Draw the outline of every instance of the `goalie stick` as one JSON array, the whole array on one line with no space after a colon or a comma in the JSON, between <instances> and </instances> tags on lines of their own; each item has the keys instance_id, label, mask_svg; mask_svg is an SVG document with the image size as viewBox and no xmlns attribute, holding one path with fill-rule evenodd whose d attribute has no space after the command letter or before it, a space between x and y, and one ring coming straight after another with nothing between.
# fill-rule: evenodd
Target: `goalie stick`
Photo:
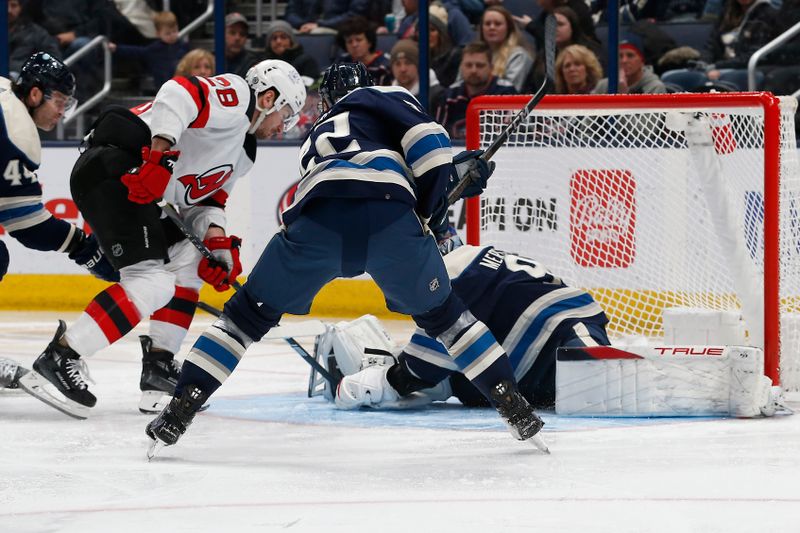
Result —
<instances>
[{"instance_id":1,"label":"goalie stick","mask_svg":"<svg viewBox=\"0 0 800 533\"><path fill-rule=\"evenodd\" d=\"M523 121L539 103L542 99L553 87L554 67L556 46L555 42L556 26L555 16L551 14L546 17L545 26L544 46L545 52L545 78L538 90L526 104L513 118L500 134L496 137L480 157L486 161L490 160L493 156L505 143L513 132L514 133ZM448 195L448 203L452 205L459 200L462 193L474 180L472 173L467 173Z\"/></svg>"},{"instance_id":2,"label":"goalie stick","mask_svg":"<svg viewBox=\"0 0 800 533\"><path fill-rule=\"evenodd\" d=\"M184 235L200 252L205 258L211 261L217 261L206 245L185 224L173 206L169 204L163 198L155 202L162 210L175 224ZM338 386L338 382L330 372L329 372L304 350L296 340L291 336L285 335L281 335L294 350L299 355L311 366L321 374L330 384L334 390ZM210 312L219 316L221 313L214 308L204 303L202 308L199 301L197 306ZM234 280L231 284L237 291L241 289L241 285L238 281ZM279 325L277 329L282 328Z\"/></svg>"}]
</instances>

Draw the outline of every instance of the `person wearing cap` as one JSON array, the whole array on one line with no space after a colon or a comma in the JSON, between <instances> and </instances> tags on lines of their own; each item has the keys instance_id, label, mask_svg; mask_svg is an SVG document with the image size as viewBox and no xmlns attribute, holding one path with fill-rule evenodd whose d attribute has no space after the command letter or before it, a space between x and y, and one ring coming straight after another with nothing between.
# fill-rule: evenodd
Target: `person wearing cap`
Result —
<instances>
[{"instance_id":1,"label":"person wearing cap","mask_svg":"<svg viewBox=\"0 0 800 533\"><path fill-rule=\"evenodd\" d=\"M267 28L265 38L266 47L265 56L266 59L276 59L284 61L292 65L303 76L315 79L319 76L320 72L319 66L314 58L304 52L303 46L294 40L292 27L288 22L281 20L274 20Z\"/></svg>"},{"instance_id":2,"label":"person wearing cap","mask_svg":"<svg viewBox=\"0 0 800 533\"><path fill-rule=\"evenodd\" d=\"M249 31L248 21L241 13L233 12L225 16L225 57L226 65L225 72L236 74L241 77L245 77L249 69L261 60L254 52L246 48Z\"/></svg>"},{"instance_id":3,"label":"person wearing cap","mask_svg":"<svg viewBox=\"0 0 800 533\"><path fill-rule=\"evenodd\" d=\"M409 39L403 39L394 44L390 54L392 73L394 77L393 86L401 86L406 89L419 99L419 51L417 43ZM437 79L434 71L430 68L428 99L430 108L438 100L443 90Z\"/></svg>"},{"instance_id":4,"label":"person wearing cap","mask_svg":"<svg viewBox=\"0 0 800 533\"><path fill-rule=\"evenodd\" d=\"M434 71L442 87L447 87L456 81L458 76L462 50L460 46L454 46L448 27L449 14L443 6L434 4L430 8L429 26L430 66ZM419 40L417 31L415 39Z\"/></svg>"},{"instance_id":5,"label":"person wearing cap","mask_svg":"<svg viewBox=\"0 0 800 533\"><path fill-rule=\"evenodd\" d=\"M623 94L644 94L667 93L666 88L664 84L648 65L641 39L636 35L631 33L625 36L619 45L619 70L618 93ZM592 92L596 94L608 93L608 78L602 78Z\"/></svg>"}]
</instances>

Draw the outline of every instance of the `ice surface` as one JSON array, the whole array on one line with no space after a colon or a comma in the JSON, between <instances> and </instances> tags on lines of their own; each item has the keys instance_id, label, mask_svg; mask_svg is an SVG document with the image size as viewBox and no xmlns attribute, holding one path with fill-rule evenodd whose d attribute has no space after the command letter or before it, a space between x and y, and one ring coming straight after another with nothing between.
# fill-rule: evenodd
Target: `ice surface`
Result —
<instances>
[{"instance_id":1,"label":"ice surface","mask_svg":"<svg viewBox=\"0 0 800 533\"><path fill-rule=\"evenodd\" d=\"M663 420L566 419L544 412L546 438L553 455L543 456L531 446L513 440L491 410L464 409L450 404L412 413L336 412L320 398L306 399L307 366L284 342L270 341L254 346L177 446L166 448L148 464L144 426L151 416L137 413L140 352L136 335L147 332L141 326L123 340L88 360L98 401L90 420L73 420L22 393L0 393L0 532L248 532L252 531L369 532L662 532L800 531L800 415L758 420L699 419ZM0 352L29 366L55 332L55 315L0 314ZM410 335L410 322L389 324L395 339ZM200 314L188 338L192 341L211 320Z\"/></svg>"}]
</instances>

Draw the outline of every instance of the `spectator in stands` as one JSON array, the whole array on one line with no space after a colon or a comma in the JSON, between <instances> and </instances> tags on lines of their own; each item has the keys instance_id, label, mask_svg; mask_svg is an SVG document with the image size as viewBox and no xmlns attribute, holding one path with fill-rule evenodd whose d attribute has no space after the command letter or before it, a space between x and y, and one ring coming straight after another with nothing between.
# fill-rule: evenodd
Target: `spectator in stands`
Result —
<instances>
[{"instance_id":1,"label":"spectator in stands","mask_svg":"<svg viewBox=\"0 0 800 533\"><path fill-rule=\"evenodd\" d=\"M22 66L35 52L44 51L56 58L61 59L61 52L57 40L42 27L28 19L22 12L22 6L20 0L8 0L8 33L9 55L9 67L12 80L16 78Z\"/></svg>"},{"instance_id":2,"label":"spectator in stands","mask_svg":"<svg viewBox=\"0 0 800 533\"><path fill-rule=\"evenodd\" d=\"M492 74L492 51L488 44L482 41L477 41L464 47L460 69L462 81L454 84L444 92L437 107L436 120L444 126L451 138L466 138L466 113L467 107L472 98L483 95L501 95L518 94L511 83Z\"/></svg>"},{"instance_id":3,"label":"spectator in stands","mask_svg":"<svg viewBox=\"0 0 800 533\"><path fill-rule=\"evenodd\" d=\"M584 0L536 0L542 10L535 20L527 15L514 18L526 31L534 37L536 44L537 50L542 50L544 42L544 32L545 22L547 15L553 12L556 8L566 6L572 9L575 13L578 19L580 27L586 38L600 43L595 33L594 24L589 7Z\"/></svg>"},{"instance_id":4,"label":"spectator in stands","mask_svg":"<svg viewBox=\"0 0 800 533\"><path fill-rule=\"evenodd\" d=\"M657 75L653 73L645 56L644 49L641 39L635 34L627 34L619 43L619 61L620 69L618 75L618 94L650 94L667 92L666 88ZM608 78L602 78L592 92L597 93L608 93Z\"/></svg>"},{"instance_id":5,"label":"spectator in stands","mask_svg":"<svg viewBox=\"0 0 800 533\"><path fill-rule=\"evenodd\" d=\"M589 38L584 34L577 15L573 9L567 6L561 6L553 9L553 14L556 20L557 27L556 34L556 43L557 53L563 50L568 46L577 44L585 47L592 51L602 64L605 55L602 45L598 42Z\"/></svg>"},{"instance_id":6,"label":"spectator in stands","mask_svg":"<svg viewBox=\"0 0 800 533\"><path fill-rule=\"evenodd\" d=\"M521 90L533 66L533 56L526 43L517 29L512 14L505 8L501 6L490 6L485 11L481 20L479 39L488 44L492 51L493 65L493 74L510 82L517 91Z\"/></svg>"},{"instance_id":7,"label":"spectator in stands","mask_svg":"<svg viewBox=\"0 0 800 533\"><path fill-rule=\"evenodd\" d=\"M655 21L671 21L676 22L697 20L704 16L706 0L619 0L619 10L622 22L628 24L638 20L649 19ZM607 21L607 0L594 0L592 11L598 15L598 20Z\"/></svg>"},{"instance_id":8,"label":"spectator in stands","mask_svg":"<svg viewBox=\"0 0 800 533\"><path fill-rule=\"evenodd\" d=\"M594 52L584 46L577 44L566 46L558 55L555 64L555 76L556 94L590 94L603 76L602 68Z\"/></svg>"},{"instance_id":9,"label":"spectator in stands","mask_svg":"<svg viewBox=\"0 0 800 533\"><path fill-rule=\"evenodd\" d=\"M707 63L713 63L714 68L708 72L708 77L713 80L718 79L720 74L719 69L726 68L745 68L751 55L777 35L776 30L778 26L777 10L771 5L769 0L729 0L725 7L723 14L711 34L703 56Z\"/></svg>"},{"instance_id":10,"label":"spectator in stands","mask_svg":"<svg viewBox=\"0 0 800 533\"><path fill-rule=\"evenodd\" d=\"M207 50L200 48L196 48L185 54L178 64L174 75L187 77L196 76L208 77L215 75L215 62L214 55Z\"/></svg>"},{"instance_id":11,"label":"spectator in stands","mask_svg":"<svg viewBox=\"0 0 800 533\"><path fill-rule=\"evenodd\" d=\"M396 42L391 51L390 56L392 72L394 79L392 86L402 86L419 99L420 81L418 68L419 54L418 44L414 41L409 39L403 39ZM430 107L439 101L439 98L444 90L436 77L435 73L431 70L429 79L428 102L425 106Z\"/></svg>"},{"instance_id":12,"label":"spectator in stands","mask_svg":"<svg viewBox=\"0 0 800 533\"><path fill-rule=\"evenodd\" d=\"M375 29L364 17L358 16L347 20L341 25L337 37L338 45L347 51L340 59L346 62L360 62L364 64L372 77L375 84L384 86L391 85L392 81L391 65L388 56L380 50L376 50L377 40Z\"/></svg>"},{"instance_id":13,"label":"spectator in stands","mask_svg":"<svg viewBox=\"0 0 800 533\"><path fill-rule=\"evenodd\" d=\"M275 59L282 60L293 65L300 75L314 80L320 76L320 69L315 59L305 53L302 45L294 41L292 28L286 21L280 20L275 20L268 26L265 34L267 46L265 54L265 59Z\"/></svg>"},{"instance_id":14,"label":"spectator in stands","mask_svg":"<svg viewBox=\"0 0 800 533\"><path fill-rule=\"evenodd\" d=\"M359 15L366 17L369 13L369 0L289 0L286 7L285 20L301 33L336 33L336 29L347 20Z\"/></svg>"},{"instance_id":15,"label":"spectator in stands","mask_svg":"<svg viewBox=\"0 0 800 533\"><path fill-rule=\"evenodd\" d=\"M110 43L110 47L116 56L123 58L134 58L143 63L148 73L152 76L156 91L167 81L172 78L175 70L179 62L189 49L186 43L178 39L178 25L176 16L172 12L164 11L155 13L153 20L157 36L157 40L145 46L139 46Z\"/></svg>"},{"instance_id":16,"label":"spectator in stands","mask_svg":"<svg viewBox=\"0 0 800 533\"><path fill-rule=\"evenodd\" d=\"M456 81L461 60L461 48L453 45L447 27L447 20L448 14L443 6L432 5L429 10L429 32L430 66L434 71L442 87L446 88Z\"/></svg>"},{"instance_id":17,"label":"spectator in stands","mask_svg":"<svg viewBox=\"0 0 800 533\"><path fill-rule=\"evenodd\" d=\"M225 33L225 72L232 73L244 77L250 68L262 60L254 52L246 48L249 31L247 19L241 14L237 12L226 14L225 21L226 28Z\"/></svg>"},{"instance_id":18,"label":"spectator in stands","mask_svg":"<svg viewBox=\"0 0 800 533\"><path fill-rule=\"evenodd\" d=\"M453 43L457 46L462 47L471 42L474 38L474 33L468 19L458 7L452 4L443 5L447 12L447 22L448 32ZM413 37L416 31L416 26L418 18L418 0L402 0L402 4L405 11L406 15L400 23L397 30L397 34L400 39Z\"/></svg>"},{"instance_id":19,"label":"spectator in stands","mask_svg":"<svg viewBox=\"0 0 800 533\"><path fill-rule=\"evenodd\" d=\"M25 6L26 13L58 40L65 57L74 53L89 42L94 37L105 31L108 22L103 16L106 12L105 0L28 0Z\"/></svg>"}]
</instances>

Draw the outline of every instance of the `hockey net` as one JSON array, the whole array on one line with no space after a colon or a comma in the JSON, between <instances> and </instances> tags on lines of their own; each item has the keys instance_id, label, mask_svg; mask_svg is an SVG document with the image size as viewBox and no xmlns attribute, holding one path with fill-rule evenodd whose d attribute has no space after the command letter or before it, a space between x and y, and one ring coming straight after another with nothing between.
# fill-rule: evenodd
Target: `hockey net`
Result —
<instances>
[{"instance_id":1,"label":"hockey net","mask_svg":"<svg viewBox=\"0 0 800 533\"><path fill-rule=\"evenodd\" d=\"M587 289L607 312L612 343L643 339L665 343L665 316L678 311L685 321L719 321L723 330L728 316L741 316L743 337L738 342L764 348L767 375L790 391L800 388L800 179L794 125L795 100L762 93L727 94L547 96L494 156L498 166L483 196L467 201L467 242L488 244L538 260L565 283ZM479 97L470 104L467 120L467 148L487 147L530 97ZM710 133L704 163L685 134L688 118L707 120ZM716 339L712 327L709 336L696 344L728 343L728 338Z\"/></svg>"}]
</instances>

